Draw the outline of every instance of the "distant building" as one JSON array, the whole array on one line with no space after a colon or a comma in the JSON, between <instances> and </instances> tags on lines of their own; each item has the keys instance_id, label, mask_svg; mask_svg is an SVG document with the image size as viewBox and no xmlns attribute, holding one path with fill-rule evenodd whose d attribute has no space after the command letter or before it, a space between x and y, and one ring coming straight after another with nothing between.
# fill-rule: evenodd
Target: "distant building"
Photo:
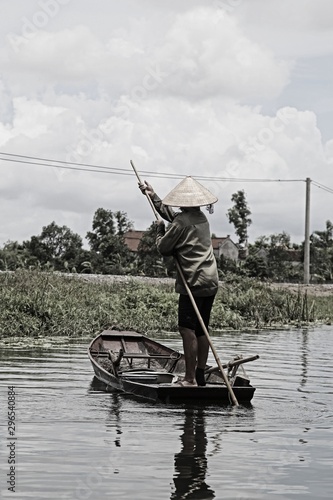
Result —
<instances>
[{"instance_id":1,"label":"distant building","mask_svg":"<svg viewBox=\"0 0 333 500\"><path fill-rule=\"evenodd\" d=\"M227 258L238 262L238 253L239 251L237 245L231 240L229 235L225 237L212 238L212 243L214 254L217 259L222 255ZM137 253L139 244L145 231L129 230L124 235L124 240L130 251Z\"/></svg>"},{"instance_id":2,"label":"distant building","mask_svg":"<svg viewBox=\"0 0 333 500\"><path fill-rule=\"evenodd\" d=\"M259 259L259 258L264 260L266 263L268 259L268 250L264 248L259 248L259 249L255 251L254 250L252 254L255 258Z\"/></svg>"},{"instance_id":3,"label":"distant building","mask_svg":"<svg viewBox=\"0 0 333 500\"><path fill-rule=\"evenodd\" d=\"M301 267L303 264L303 255L301 250L291 248L287 248L283 246L280 247L281 254L280 261L285 264L289 264L293 267ZM252 255L257 258L261 258L268 263L269 259L269 249L264 248L260 248Z\"/></svg>"},{"instance_id":4,"label":"distant building","mask_svg":"<svg viewBox=\"0 0 333 500\"><path fill-rule=\"evenodd\" d=\"M237 245L231 240L229 235L225 237L218 237L212 238L212 244L215 257L218 259L223 255L225 257L229 259L237 262L239 258L239 250Z\"/></svg>"},{"instance_id":5,"label":"distant building","mask_svg":"<svg viewBox=\"0 0 333 500\"><path fill-rule=\"evenodd\" d=\"M141 239L145 231L129 230L124 235L124 240L126 245L128 246L129 250L136 253L138 251L138 247Z\"/></svg>"}]
</instances>

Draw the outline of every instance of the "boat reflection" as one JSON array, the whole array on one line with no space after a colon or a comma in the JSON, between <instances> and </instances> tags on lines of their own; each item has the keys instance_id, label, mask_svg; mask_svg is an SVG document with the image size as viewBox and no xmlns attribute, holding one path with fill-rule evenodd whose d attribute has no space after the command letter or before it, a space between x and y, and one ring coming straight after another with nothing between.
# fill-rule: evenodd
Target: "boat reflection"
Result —
<instances>
[{"instance_id":1,"label":"boat reflection","mask_svg":"<svg viewBox=\"0 0 333 500\"><path fill-rule=\"evenodd\" d=\"M107 430L111 430L113 432L114 428L116 431L116 437L114 441L115 446L119 447L121 446L120 437L122 433L121 426L121 414L122 402L121 395L115 390L109 387L103 382L94 377L90 384L89 392L100 392L104 393L109 392L112 396L111 400L111 404L107 418L106 425Z\"/></svg>"},{"instance_id":2,"label":"boat reflection","mask_svg":"<svg viewBox=\"0 0 333 500\"><path fill-rule=\"evenodd\" d=\"M175 455L174 460L175 473L173 479L175 488L171 496L171 500L190 499L211 499L215 498L215 492L206 484L207 462L206 451L208 442L205 430L204 409L186 409L184 419L183 432L180 438L181 442L181 451Z\"/></svg>"},{"instance_id":3,"label":"boat reflection","mask_svg":"<svg viewBox=\"0 0 333 500\"><path fill-rule=\"evenodd\" d=\"M94 376L91 382L89 387L88 392L116 392L116 391L109 387L105 383L101 381L95 376Z\"/></svg>"}]
</instances>

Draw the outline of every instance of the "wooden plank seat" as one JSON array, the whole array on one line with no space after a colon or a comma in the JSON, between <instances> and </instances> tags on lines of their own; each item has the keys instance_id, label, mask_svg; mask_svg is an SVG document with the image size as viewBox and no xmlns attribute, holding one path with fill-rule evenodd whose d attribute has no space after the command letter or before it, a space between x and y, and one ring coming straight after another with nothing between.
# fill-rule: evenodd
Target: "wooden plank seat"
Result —
<instances>
[{"instance_id":1,"label":"wooden plank seat","mask_svg":"<svg viewBox=\"0 0 333 500\"><path fill-rule=\"evenodd\" d=\"M125 352L121 348L118 353L111 350L108 351L108 356L112 363L115 370L119 366L122 359L127 359L130 367L132 367L133 361L135 359L140 359L147 360L147 367L150 368L150 362L153 360L177 360L181 356L178 352L178 357L176 357L174 353L168 354L150 354L138 352Z\"/></svg>"},{"instance_id":2,"label":"wooden plank seat","mask_svg":"<svg viewBox=\"0 0 333 500\"><path fill-rule=\"evenodd\" d=\"M175 359L174 356L161 354L156 354L150 355L152 354L134 353L124 353L123 356L123 358L133 358L152 359Z\"/></svg>"},{"instance_id":3,"label":"wooden plank seat","mask_svg":"<svg viewBox=\"0 0 333 500\"><path fill-rule=\"evenodd\" d=\"M174 356L162 354L156 354L150 355L152 354L134 353L126 352L125 354L124 352L122 358L127 359L129 363L129 366L132 367L133 365L133 360L137 360L141 359L143 360L147 360L147 367L150 368L152 359L153 360L168 360L175 359Z\"/></svg>"},{"instance_id":4,"label":"wooden plank seat","mask_svg":"<svg viewBox=\"0 0 333 500\"><path fill-rule=\"evenodd\" d=\"M154 359L170 359L174 360L180 358L180 353L177 357L173 354L169 355L161 354L153 354L135 353L125 352L127 353L123 353L122 357L125 358L133 358ZM97 351L91 351L92 356L103 357L110 357L110 352L113 355L118 353L113 353L115 352L111 350L104 352L100 352L96 350Z\"/></svg>"}]
</instances>

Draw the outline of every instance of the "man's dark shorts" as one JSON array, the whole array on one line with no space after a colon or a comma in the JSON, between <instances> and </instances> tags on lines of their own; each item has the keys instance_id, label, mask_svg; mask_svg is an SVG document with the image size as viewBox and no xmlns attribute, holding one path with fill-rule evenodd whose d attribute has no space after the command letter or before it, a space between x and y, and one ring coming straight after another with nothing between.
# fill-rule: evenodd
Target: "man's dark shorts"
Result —
<instances>
[{"instance_id":1,"label":"man's dark shorts","mask_svg":"<svg viewBox=\"0 0 333 500\"><path fill-rule=\"evenodd\" d=\"M187 328L195 331L197 337L201 336L205 334L202 328L198 319L197 314L188 295L183 295L179 294L178 319L178 323L179 327ZM215 297L215 295L205 297L194 297L196 304L205 325L208 331L208 329L211 311Z\"/></svg>"}]
</instances>

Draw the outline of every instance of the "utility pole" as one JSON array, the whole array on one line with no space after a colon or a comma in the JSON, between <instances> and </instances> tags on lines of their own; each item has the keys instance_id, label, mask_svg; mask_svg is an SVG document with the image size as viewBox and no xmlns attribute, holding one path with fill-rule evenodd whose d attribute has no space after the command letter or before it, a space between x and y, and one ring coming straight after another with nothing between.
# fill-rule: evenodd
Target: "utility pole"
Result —
<instances>
[{"instance_id":1,"label":"utility pole","mask_svg":"<svg viewBox=\"0 0 333 500\"><path fill-rule=\"evenodd\" d=\"M305 230L304 253L304 284L308 285L310 281L310 193L311 179L306 177L306 192L305 215Z\"/></svg>"}]
</instances>

